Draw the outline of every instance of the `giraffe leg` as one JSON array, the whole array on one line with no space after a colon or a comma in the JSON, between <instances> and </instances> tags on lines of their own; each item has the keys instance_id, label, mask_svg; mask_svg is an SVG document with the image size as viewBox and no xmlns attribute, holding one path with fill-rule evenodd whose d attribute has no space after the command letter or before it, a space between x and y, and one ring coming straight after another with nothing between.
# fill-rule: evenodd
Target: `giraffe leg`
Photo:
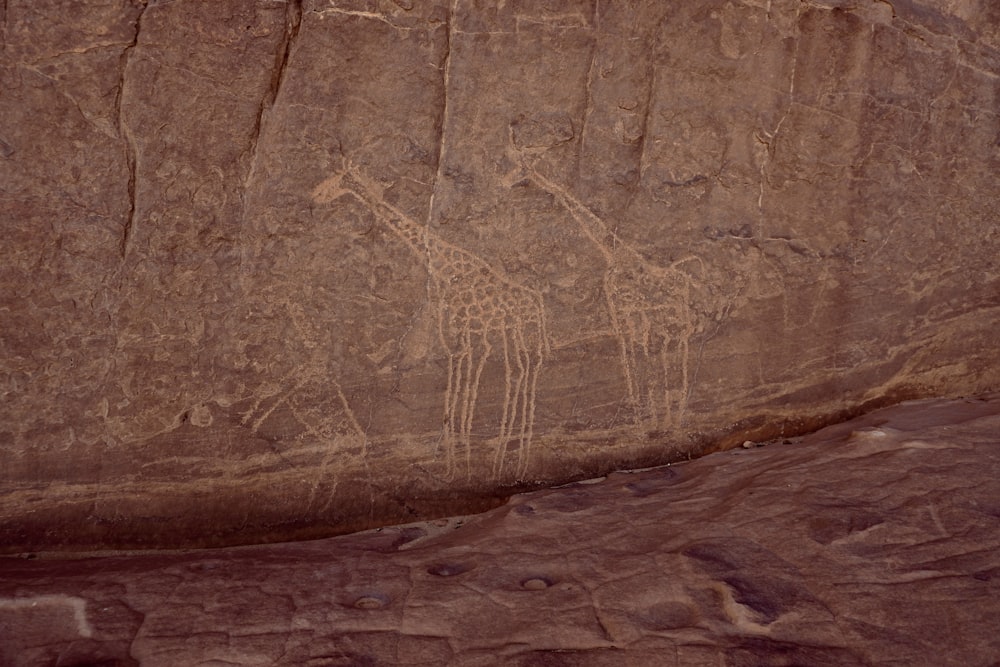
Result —
<instances>
[{"instance_id":1,"label":"giraffe leg","mask_svg":"<svg viewBox=\"0 0 1000 667\"><path fill-rule=\"evenodd\" d=\"M456 439L462 444L467 446L466 416L468 408L468 400L473 373L473 352L471 344L471 335L469 331L464 331L461 337L460 349L456 371L456 387L452 398L450 430L452 437L450 472L452 476L457 472L457 465L455 461L456 451Z\"/></svg>"},{"instance_id":2,"label":"giraffe leg","mask_svg":"<svg viewBox=\"0 0 1000 667\"><path fill-rule=\"evenodd\" d=\"M526 461L528 442L528 424L530 407L529 403L532 361L522 331L518 330L516 333L519 374L517 388L517 392L514 397L515 403L519 404L518 453L518 464L516 470L517 476L521 477Z\"/></svg>"},{"instance_id":3,"label":"giraffe leg","mask_svg":"<svg viewBox=\"0 0 1000 667\"><path fill-rule=\"evenodd\" d=\"M683 420L689 398L690 387L689 384L689 341L690 333L683 336L679 342L679 360L681 375L681 390L678 408L678 427Z\"/></svg>"},{"instance_id":4,"label":"giraffe leg","mask_svg":"<svg viewBox=\"0 0 1000 667\"><path fill-rule=\"evenodd\" d=\"M630 338L626 331L622 321L622 314L606 289L606 300L612 326L612 331L619 344L620 362L626 386L627 397L630 404L635 405L638 401L637 384L634 375L634 364L630 354Z\"/></svg>"},{"instance_id":5,"label":"giraffe leg","mask_svg":"<svg viewBox=\"0 0 1000 667\"><path fill-rule=\"evenodd\" d=\"M634 365L634 356L631 341L622 335L619 341L621 364L625 378L628 398L630 402L635 403L639 402L639 397L638 384L635 376Z\"/></svg>"},{"instance_id":6,"label":"giraffe leg","mask_svg":"<svg viewBox=\"0 0 1000 667\"><path fill-rule=\"evenodd\" d=\"M466 348L465 341L461 341L457 352L449 354L448 383L445 399L443 434L445 445L446 462L448 479L453 479L455 472L455 459L456 441L462 434L461 407L463 403L465 384L464 376L468 374L467 370L471 364L471 352Z\"/></svg>"},{"instance_id":7,"label":"giraffe leg","mask_svg":"<svg viewBox=\"0 0 1000 667\"><path fill-rule=\"evenodd\" d=\"M621 350L622 364L626 379L627 389L627 396L631 409L636 411L637 415L641 410L643 400L638 372L636 354L636 347L634 342L630 337L626 336L622 338L620 346Z\"/></svg>"},{"instance_id":8,"label":"giraffe leg","mask_svg":"<svg viewBox=\"0 0 1000 667\"><path fill-rule=\"evenodd\" d=\"M639 328L635 326L635 322L630 317L626 323L622 345L624 362L629 383L629 396L636 419L640 423L646 420L650 411L648 372L648 360L644 352L644 345Z\"/></svg>"},{"instance_id":9,"label":"giraffe leg","mask_svg":"<svg viewBox=\"0 0 1000 667\"><path fill-rule=\"evenodd\" d=\"M453 477L454 425L454 397L456 393L456 379L458 362L455 355L448 352L448 367L447 380L442 421L442 437L444 446L446 463L446 475L449 479Z\"/></svg>"},{"instance_id":10,"label":"giraffe leg","mask_svg":"<svg viewBox=\"0 0 1000 667\"><path fill-rule=\"evenodd\" d=\"M662 424L661 407L661 393L665 385L665 381L661 379L661 363L663 348L657 350L655 345L657 334L653 322L647 312L641 311L635 315L635 325L634 339L638 341L635 356L641 355L642 360L641 364L637 364L637 373L641 379L641 386L645 393L645 418L657 428Z\"/></svg>"},{"instance_id":11,"label":"giraffe leg","mask_svg":"<svg viewBox=\"0 0 1000 667\"><path fill-rule=\"evenodd\" d=\"M475 372L471 373L465 403L463 407L463 435L467 468L467 476L470 480L472 469L471 462L471 440L473 425L473 420L481 378L486 363L490 356L492 349L488 339L488 332L484 332L482 336L482 349L478 361L475 365ZM471 353L469 363L470 373L475 355Z\"/></svg>"},{"instance_id":12,"label":"giraffe leg","mask_svg":"<svg viewBox=\"0 0 1000 667\"><path fill-rule=\"evenodd\" d=\"M523 339L519 330L515 329L511 336L516 373L516 378L512 384L508 386L507 392L512 407L508 422L508 435L504 445L504 454L508 451L509 441L515 437L519 438L518 465L515 469L515 474L517 474L522 454L523 442L524 407L522 403L522 397L527 379L527 369L524 354L524 346ZM520 421L521 425L518 429L517 435L515 435L515 427Z\"/></svg>"},{"instance_id":13,"label":"giraffe leg","mask_svg":"<svg viewBox=\"0 0 1000 667\"><path fill-rule=\"evenodd\" d=\"M532 351L526 345L527 367L527 377L524 391L525 401L525 410L524 414L526 427L522 431L522 444L519 453L524 454L519 459L518 477L525 480L529 468L531 443L533 435L533 425L535 416L537 385L543 359L544 341L540 340L538 346L534 351L534 358L532 358Z\"/></svg>"},{"instance_id":14,"label":"giraffe leg","mask_svg":"<svg viewBox=\"0 0 1000 667\"><path fill-rule=\"evenodd\" d=\"M660 353L660 365L662 373L662 379L659 384L662 392L662 400L664 408L664 416L663 420L659 425L659 429L668 430L672 424L672 394L670 382L670 365L669 340L664 340Z\"/></svg>"},{"instance_id":15,"label":"giraffe leg","mask_svg":"<svg viewBox=\"0 0 1000 667\"><path fill-rule=\"evenodd\" d=\"M443 446L446 470L445 475L447 479L454 479L454 440L455 428L454 419L459 377L460 360L454 349L455 345L449 344L452 337L452 329L448 323L447 308L444 302L439 300L435 309L438 338L442 348L447 356L447 371L446 388L443 403L441 442Z\"/></svg>"},{"instance_id":16,"label":"giraffe leg","mask_svg":"<svg viewBox=\"0 0 1000 667\"><path fill-rule=\"evenodd\" d=\"M506 329L501 329L501 337L504 366L504 397L500 427L493 464L493 475L495 480L499 480L502 472L503 461L507 451L507 445L512 432L512 414L513 407L511 397L511 384L513 372L510 357L510 343Z\"/></svg>"}]
</instances>

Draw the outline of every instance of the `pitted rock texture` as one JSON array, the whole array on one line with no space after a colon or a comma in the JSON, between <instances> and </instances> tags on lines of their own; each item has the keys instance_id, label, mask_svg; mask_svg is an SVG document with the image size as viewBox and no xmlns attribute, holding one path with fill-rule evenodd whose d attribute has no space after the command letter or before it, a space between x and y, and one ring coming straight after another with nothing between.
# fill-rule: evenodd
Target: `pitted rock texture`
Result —
<instances>
[{"instance_id":1,"label":"pitted rock texture","mask_svg":"<svg viewBox=\"0 0 1000 667\"><path fill-rule=\"evenodd\" d=\"M0 661L12 667L52 665L492 665L849 666L902 664L920 667L995 665L1000 649L995 623L1000 608L1000 394L977 399L911 402L794 441L712 454L699 460L523 495L487 513L303 543L86 559L0 558Z\"/></svg>"},{"instance_id":2,"label":"pitted rock texture","mask_svg":"<svg viewBox=\"0 0 1000 667\"><path fill-rule=\"evenodd\" d=\"M1000 387L996 345L1000 292L996 211L1000 209L1000 15L993 2L826 0L506 3L301 0L258 2L8 0L0 5L0 393L0 543L3 549L215 545L322 535L488 507L515 490L680 459L752 440L799 433L904 398L982 392Z\"/></svg>"}]
</instances>

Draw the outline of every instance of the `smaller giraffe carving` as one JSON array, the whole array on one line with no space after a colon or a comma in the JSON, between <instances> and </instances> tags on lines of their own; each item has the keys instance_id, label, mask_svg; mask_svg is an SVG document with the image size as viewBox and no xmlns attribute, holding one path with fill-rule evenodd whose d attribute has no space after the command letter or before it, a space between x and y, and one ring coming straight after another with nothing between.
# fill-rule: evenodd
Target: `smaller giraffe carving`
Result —
<instances>
[{"instance_id":1,"label":"smaller giraffe carving","mask_svg":"<svg viewBox=\"0 0 1000 667\"><path fill-rule=\"evenodd\" d=\"M665 266L653 264L617 236L604 221L563 187L542 175L533 165L528 165L519 154L517 159L528 179L554 196L569 212L584 234L601 253L606 263L602 286L613 334L619 345L620 362L629 402L659 429L677 428L682 422L691 390L691 372L690 343L694 336L703 332L710 318L717 317L722 310L715 302L711 287L703 279L705 268L701 259L695 256L684 257Z\"/></svg>"},{"instance_id":2,"label":"smaller giraffe carving","mask_svg":"<svg viewBox=\"0 0 1000 667\"><path fill-rule=\"evenodd\" d=\"M499 428L495 440L493 475L500 479L511 441L518 442L516 476L522 479L528 470L539 375L549 347L542 294L510 280L473 253L441 239L386 200L379 185L348 164L344 172L324 182L317 190L320 199L328 201L347 193L357 197L426 264L429 275L429 295L435 309L438 338L447 355L448 363L443 412L443 439L449 478L456 474L456 450L459 445L464 448L467 475L471 475L472 438L479 392L487 363L495 358L503 364L505 388Z\"/></svg>"}]
</instances>

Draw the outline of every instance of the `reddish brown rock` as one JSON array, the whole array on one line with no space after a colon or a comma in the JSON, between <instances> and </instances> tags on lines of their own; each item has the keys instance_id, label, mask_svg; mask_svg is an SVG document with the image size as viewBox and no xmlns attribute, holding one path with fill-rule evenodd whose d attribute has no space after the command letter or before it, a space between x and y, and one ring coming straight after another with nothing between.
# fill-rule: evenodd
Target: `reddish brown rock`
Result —
<instances>
[{"instance_id":1,"label":"reddish brown rock","mask_svg":"<svg viewBox=\"0 0 1000 667\"><path fill-rule=\"evenodd\" d=\"M302 543L71 560L52 554L0 559L0 662L15 667L42 665L492 665L832 666L902 664L918 667L993 665L1000 650L996 629L1000 591L1000 394L978 399L912 402L798 439L718 453L693 461L515 497L504 506L482 514Z\"/></svg>"},{"instance_id":2,"label":"reddish brown rock","mask_svg":"<svg viewBox=\"0 0 1000 667\"><path fill-rule=\"evenodd\" d=\"M287 2L8 2L0 4L0 225L0 543L3 549L217 545L321 535L487 507L516 490L675 460L757 439L799 434L879 405L920 396L968 394L997 389L998 273L1000 17L991 3L870 0L503 3L294 0Z\"/></svg>"}]
</instances>

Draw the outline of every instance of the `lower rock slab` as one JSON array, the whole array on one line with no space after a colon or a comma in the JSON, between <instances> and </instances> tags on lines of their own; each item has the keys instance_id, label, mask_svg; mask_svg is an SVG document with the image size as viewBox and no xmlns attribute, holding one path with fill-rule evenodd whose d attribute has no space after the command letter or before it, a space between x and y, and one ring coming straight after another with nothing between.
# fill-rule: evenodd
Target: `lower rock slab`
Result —
<instances>
[{"instance_id":1,"label":"lower rock slab","mask_svg":"<svg viewBox=\"0 0 1000 667\"><path fill-rule=\"evenodd\" d=\"M970 399L918 401L889 408L799 439L747 446L688 462L522 495L485 514L376 530L321 541L202 551L74 557L36 553L0 559L0 664L15 667L105 665L177 666L268 665L812 665L994 665L1000 650L1000 394Z\"/></svg>"}]
</instances>

